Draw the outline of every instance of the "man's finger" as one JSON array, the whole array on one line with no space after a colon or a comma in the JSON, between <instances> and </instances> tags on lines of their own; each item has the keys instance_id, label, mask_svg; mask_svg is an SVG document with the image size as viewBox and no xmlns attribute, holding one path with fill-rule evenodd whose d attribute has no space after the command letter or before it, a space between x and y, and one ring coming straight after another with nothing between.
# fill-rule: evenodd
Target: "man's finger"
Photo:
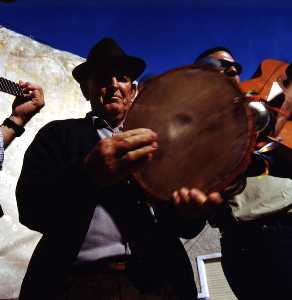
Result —
<instances>
[{"instance_id":1,"label":"man's finger","mask_svg":"<svg viewBox=\"0 0 292 300\"><path fill-rule=\"evenodd\" d=\"M32 85L29 85L23 88L23 92L29 93L29 92L33 91L38 90L38 88Z\"/></svg>"},{"instance_id":2,"label":"man's finger","mask_svg":"<svg viewBox=\"0 0 292 300\"><path fill-rule=\"evenodd\" d=\"M119 141L117 141L116 146L116 154L119 158L131 151L138 150L146 146L152 146L155 148L159 147L158 146L156 141L157 139L157 135L148 132L142 134L130 136Z\"/></svg>"},{"instance_id":3,"label":"man's finger","mask_svg":"<svg viewBox=\"0 0 292 300\"><path fill-rule=\"evenodd\" d=\"M152 159L153 153L151 152L146 155L140 157L140 158L133 161L125 160L123 160L120 164L119 168L120 174L124 175L128 175L140 169L147 163Z\"/></svg>"},{"instance_id":4,"label":"man's finger","mask_svg":"<svg viewBox=\"0 0 292 300\"><path fill-rule=\"evenodd\" d=\"M20 85L22 89L24 89L31 85L31 84L32 83L28 82L19 81L19 85Z\"/></svg>"},{"instance_id":5,"label":"man's finger","mask_svg":"<svg viewBox=\"0 0 292 300\"><path fill-rule=\"evenodd\" d=\"M156 133L154 133L151 129L145 128L136 128L138 129L129 130L122 132L116 135L115 138L119 139L120 138L127 138L131 136L137 135L145 133L154 134L156 135Z\"/></svg>"},{"instance_id":6,"label":"man's finger","mask_svg":"<svg viewBox=\"0 0 292 300\"><path fill-rule=\"evenodd\" d=\"M224 201L221 195L217 192L213 192L208 195L207 201L206 201L209 206L216 206L220 204Z\"/></svg>"},{"instance_id":7,"label":"man's finger","mask_svg":"<svg viewBox=\"0 0 292 300\"><path fill-rule=\"evenodd\" d=\"M179 190L179 195L181 199L181 202L186 204L189 203L191 198L190 197L190 191L186 188L184 187Z\"/></svg>"},{"instance_id":8,"label":"man's finger","mask_svg":"<svg viewBox=\"0 0 292 300\"><path fill-rule=\"evenodd\" d=\"M190 196L191 200L192 200L199 206L205 205L203 204L205 203L207 199L207 195L201 191L197 189L191 189L190 192Z\"/></svg>"},{"instance_id":9,"label":"man's finger","mask_svg":"<svg viewBox=\"0 0 292 300\"><path fill-rule=\"evenodd\" d=\"M179 205L179 204L181 200L179 194L177 190L176 190L172 193L172 197L174 201L174 205Z\"/></svg>"},{"instance_id":10,"label":"man's finger","mask_svg":"<svg viewBox=\"0 0 292 300\"><path fill-rule=\"evenodd\" d=\"M144 158L147 159L149 154L154 153L158 148L157 143L153 143L150 145L148 145L132 151L130 151L125 154L122 159L123 164L129 164L127 165L134 163L139 160Z\"/></svg>"}]
</instances>

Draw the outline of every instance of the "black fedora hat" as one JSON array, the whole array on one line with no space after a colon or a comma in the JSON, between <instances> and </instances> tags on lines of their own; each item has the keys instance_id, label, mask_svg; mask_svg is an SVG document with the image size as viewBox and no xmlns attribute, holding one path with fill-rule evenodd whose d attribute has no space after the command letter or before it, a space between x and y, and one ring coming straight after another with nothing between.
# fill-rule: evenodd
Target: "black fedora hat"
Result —
<instances>
[{"instance_id":1,"label":"black fedora hat","mask_svg":"<svg viewBox=\"0 0 292 300\"><path fill-rule=\"evenodd\" d=\"M87 79L90 74L94 73L98 75L102 75L107 74L111 72L115 72L129 76L134 81L138 76L142 74L146 66L145 61L137 57L127 55L121 48L113 39L109 38L104 38L98 42L90 51L85 62L77 66L73 69L72 74L75 80L79 82L79 83Z\"/></svg>"}]
</instances>

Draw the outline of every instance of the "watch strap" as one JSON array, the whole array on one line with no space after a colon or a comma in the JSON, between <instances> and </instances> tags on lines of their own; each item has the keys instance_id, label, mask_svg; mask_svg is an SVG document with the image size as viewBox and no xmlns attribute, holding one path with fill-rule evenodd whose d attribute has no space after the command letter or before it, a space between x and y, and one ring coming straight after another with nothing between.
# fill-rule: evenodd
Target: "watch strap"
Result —
<instances>
[{"instance_id":1,"label":"watch strap","mask_svg":"<svg viewBox=\"0 0 292 300\"><path fill-rule=\"evenodd\" d=\"M25 131L24 127L22 127L18 125L12 120L8 118L6 118L2 124L3 125L14 130L15 132L16 137L17 137L21 136L24 132Z\"/></svg>"}]
</instances>

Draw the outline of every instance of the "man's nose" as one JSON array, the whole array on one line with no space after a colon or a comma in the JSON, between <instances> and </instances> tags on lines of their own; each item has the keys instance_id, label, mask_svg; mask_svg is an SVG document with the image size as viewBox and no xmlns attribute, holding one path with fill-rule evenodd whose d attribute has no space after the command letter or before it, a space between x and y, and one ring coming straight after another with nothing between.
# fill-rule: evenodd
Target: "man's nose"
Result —
<instances>
[{"instance_id":1,"label":"man's nose","mask_svg":"<svg viewBox=\"0 0 292 300\"><path fill-rule=\"evenodd\" d=\"M118 89L118 81L116 77L115 76L111 78L111 86L114 90Z\"/></svg>"},{"instance_id":2,"label":"man's nose","mask_svg":"<svg viewBox=\"0 0 292 300\"><path fill-rule=\"evenodd\" d=\"M238 70L233 66L228 67L227 69L225 69L224 73L229 76L233 77L237 75L238 75Z\"/></svg>"},{"instance_id":3,"label":"man's nose","mask_svg":"<svg viewBox=\"0 0 292 300\"><path fill-rule=\"evenodd\" d=\"M228 71L231 72L237 73L237 69L233 66L232 66L228 68Z\"/></svg>"}]
</instances>

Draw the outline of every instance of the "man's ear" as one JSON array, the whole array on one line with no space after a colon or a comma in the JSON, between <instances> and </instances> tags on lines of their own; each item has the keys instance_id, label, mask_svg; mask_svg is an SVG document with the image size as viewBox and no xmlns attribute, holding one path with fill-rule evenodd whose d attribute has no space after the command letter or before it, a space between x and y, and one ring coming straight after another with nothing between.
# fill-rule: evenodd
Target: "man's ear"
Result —
<instances>
[{"instance_id":1,"label":"man's ear","mask_svg":"<svg viewBox=\"0 0 292 300\"><path fill-rule=\"evenodd\" d=\"M138 81L136 80L132 82L132 92L131 103L133 103L136 98L137 97L139 92L138 89Z\"/></svg>"}]
</instances>

